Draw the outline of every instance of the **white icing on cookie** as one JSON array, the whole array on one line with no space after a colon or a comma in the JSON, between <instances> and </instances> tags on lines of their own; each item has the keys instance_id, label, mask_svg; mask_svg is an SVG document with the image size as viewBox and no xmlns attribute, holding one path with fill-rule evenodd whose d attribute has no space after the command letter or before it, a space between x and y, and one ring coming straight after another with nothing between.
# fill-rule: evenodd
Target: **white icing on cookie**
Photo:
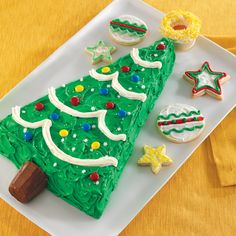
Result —
<instances>
[{"instance_id":1,"label":"white icing on cookie","mask_svg":"<svg viewBox=\"0 0 236 236\"><path fill-rule=\"evenodd\" d=\"M174 142L180 143L184 142L188 142L198 137L203 130L205 125L204 117L202 115L199 110L189 105L183 104L174 104L166 107L162 109L158 116L157 123L158 127L165 137Z\"/></svg>"},{"instance_id":2,"label":"white icing on cookie","mask_svg":"<svg viewBox=\"0 0 236 236\"><path fill-rule=\"evenodd\" d=\"M110 28L109 26L109 32L112 38L118 43L126 45L132 45L136 44L140 42L145 38L145 34L142 36L134 34L131 34L127 32L117 31L112 30L111 26ZM139 26L140 25L144 25L147 29L147 26L145 22L138 18L134 16L130 15L123 15L119 17L118 18L118 19L123 21L127 21L133 24L135 23Z\"/></svg>"}]
</instances>

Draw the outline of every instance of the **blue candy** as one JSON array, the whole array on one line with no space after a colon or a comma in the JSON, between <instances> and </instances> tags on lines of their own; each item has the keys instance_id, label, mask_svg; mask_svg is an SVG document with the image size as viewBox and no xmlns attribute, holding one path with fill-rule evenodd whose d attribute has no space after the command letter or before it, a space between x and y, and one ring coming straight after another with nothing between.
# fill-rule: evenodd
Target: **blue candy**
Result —
<instances>
[{"instance_id":1,"label":"blue candy","mask_svg":"<svg viewBox=\"0 0 236 236\"><path fill-rule=\"evenodd\" d=\"M55 113L51 113L50 118L53 120L58 120L59 118L59 114L54 112Z\"/></svg>"},{"instance_id":2,"label":"blue candy","mask_svg":"<svg viewBox=\"0 0 236 236\"><path fill-rule=\"evenodd\" d=\"M133 74L131 78L132 81L135 82L139 82L140 80L140 76L136 74Z\"/></svg>"},{"instance_id":3,"label":"blue candy","mask_svg":"<svg viewBox=\"0 0 236 236\"><path fill-rule=\"evenodd\" d=\"M24 139L25 141L29 141L32 140L33 136L32 132L27 131L27 132L24 133Z\"/></svg>"},{"instance_id":4,"label":"blue candy","mask_svg":"<svg viewBox=\"0 0 236 236\"><path fill-rule=\"evenodd\" d=\"M123 118L127 116L127 111L123 110L119 110L118 115L119 117Z\"/></svg>"},{"instance_id":5,"label":"blue candy","mask_svg":"<svg viewBox=\"0 0 236 236\"><path fill-rule=\"evenodd\" d=\"M106 88L101 88L100 90L100 94L103 95L107 95L109 92L110 91Z\"/></svg>"},{"instance_id":6,"label":"blue candy","mask_svg":"<svg viewBox=\"0 0 236 236\"><path fill-rule=\"evenodd\" d=\"M82 129L85 131L89 131L91 129L91 125L87 123L86 123L82 125Z\"/></svg>"}]
</instances>

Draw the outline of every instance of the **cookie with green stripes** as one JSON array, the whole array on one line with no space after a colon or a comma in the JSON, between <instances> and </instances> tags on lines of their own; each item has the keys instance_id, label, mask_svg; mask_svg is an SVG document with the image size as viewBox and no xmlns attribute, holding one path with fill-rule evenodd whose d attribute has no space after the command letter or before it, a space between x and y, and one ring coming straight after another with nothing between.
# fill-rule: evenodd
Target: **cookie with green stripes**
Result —
<instances>
[{"instance_id":1,"label":"cookie with green stripes","mask_svg":"<svg viewBox=\"0 0 236 236\"><path fill-rule=\"evenodd\" d=\"M184 104L172 104L174 105L169 105L162 109L157 118L157 126L161 132L165 137L171 141L178 143L182 143L191 141L198 137L202 132L205 126L205 119L199 110L192 106Z\"/></svg>"},{"instance_id":2,"label":"cookie with green stripes","mask_svg":"<svg viewBox=\"0 0 236 236\"><path fill-rule=\"evenodd\" d=\"M132 45L136 44L140 42L145 38L148 28L145 22L138 18L134 16L130 15L123 15L110 21L109 30L112 39L116 42L123 45Z\"/></svg>"}]
</instances>

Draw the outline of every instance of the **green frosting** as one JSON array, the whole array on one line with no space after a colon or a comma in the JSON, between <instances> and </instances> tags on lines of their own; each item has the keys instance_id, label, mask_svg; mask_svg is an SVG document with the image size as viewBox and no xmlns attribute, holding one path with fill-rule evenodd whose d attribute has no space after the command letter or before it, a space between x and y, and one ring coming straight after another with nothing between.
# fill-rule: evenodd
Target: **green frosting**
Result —
<instances>
[{"instance_id":1,"label":"green frosting","mask_svg":"<svg viewBox=\"0 0 236 236\"><path fill-rule=\"evenodd\" d=\"M200 129L204 127L204 125L200 125L196 126L190 127L185 127L182 129L178 129L174 128L167 131L163 131L163 134L168 135L172 132L183 133L185 131L192 131L196 129Z\"/></svg>"},{"instance_id":2,"label":"green frosting","mask_svg":"<svg viewBox=\"0 0 236 236\"><path fill-rule=\"evenodd\" d=\"M106 102L111 101L115 103L115 108L107 111L105 121L107 126L113 134L118 134L123 133L127 135L127 141L112 141L99 130L96 118L77 118L59 111L49 100L47 95L21 108L21 115L22 119L31 122L39 121L50 117L53 112L59 114L59 119L51 121L53 124L50 130L53 141L62 151L74 157L89 159L95 159L107 155L116 157L118 160L118 166L94 167L86 167L74 165L60 160L51 153L46 144L43 137L41 128L33 129L26 129L34 134L32 141L24 141L24 128L13 120L11 114L0 122L0 153L7 157L19 168L28 160L32 161L38 165L48 177L48 189L59 197L88 214L96 218L100 217L106 206L111 193L114 189L123 170L133 150L135 141L140 130L147 118L163 88L168 77L172 71L175 58L174 48L172 42L168 39L164 38L154 43L150 46L139 50L139 56L144 60L152 62L157 60L162 62L162 69L150 68L144 68L134 63L129 54L121 58L114 63L109 65L110 73L119 72L119 83L129 91L131 87L133 92L144 93L148 96L145 102L138 100L131 100L121 96L111 87L111 81L102 82L96 80L90 76L86 76L57 89L56 93L60 101L66 105L76 110L83 112L91 111L92 105L97 110L105 109ZM80 104L77 106L72 106L69 99L74 96L80 97ZM95 183L89 178L92 172L97 172L100 177L99 182ZM91 151L91 143L95 141L99 141L101 145L99 149ZM126 110L130 114L122 119L117 114L120 109ZM44 103L44 109L38 112L34 107L37 102ZM69 131L68 136L63 138L59 135L60 129L65 129ZM89 123L93 128L88 131L84 131L81 126L85 123ZM160 42L164 42L167 47L163 50L157 50L156 47ZM100 94L100 88L109 88L109 93L105 96ZM131 81L131 77L135 73L142 79L138 82ZM76 85L84 85L84 90L78 94L75 90ZM122 72L121 66L130 66L130 72ZM96 71L102 73L102 67Z\"/></svg>"},{"instance_id":3,"label":"green frosting","mask_svg":"<svg viewBox=\"0 0 236 236\"><path fill-rule=\"evenodd\" d=\"M169 118L173 116L173 117L178 118L183 116L188 117L194 115L200 115L200 110L196 111L191 111L188 113L184 113L184 112L179 114L171 113L166 116L160 115L158 115L157 120L162 119L168 120Z\"/></svg>"}]
</instances>

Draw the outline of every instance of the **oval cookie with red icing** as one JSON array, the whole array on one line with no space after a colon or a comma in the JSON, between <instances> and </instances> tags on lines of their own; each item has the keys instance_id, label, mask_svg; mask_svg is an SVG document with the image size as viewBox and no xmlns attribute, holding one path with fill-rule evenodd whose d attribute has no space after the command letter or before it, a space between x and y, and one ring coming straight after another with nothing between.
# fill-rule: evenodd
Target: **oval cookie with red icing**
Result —
<instances>
[{"instance_id":1,"label":"oval cookie with red icing","mask_svg":"<svg viewBox=\"0 0 236 236\"><path fill-rule=\"evenodd\" d=\"M205 126L205 119L199 110L192 106L184 104L172 104L174 105L169 105L162 109L157 118L157 126L161 132L165 137L171 141L179 143L188 142L193 140L199 136L203 130Z\"/></svg>"},{"instance_id":2,"label":"oval cookie with red icing","mask_svg":"<svg viewBox=\"0 0 236 236\"><path fill-rule=\"evenodd\" d=\"M125 45L133 45L138 43L142 41L145 37L148 29L146 23L140 19L134 16L130 15L123 15L110 21L109 30L111 36L113 40L120 44Z\"/></svg>"}]
</instances>

